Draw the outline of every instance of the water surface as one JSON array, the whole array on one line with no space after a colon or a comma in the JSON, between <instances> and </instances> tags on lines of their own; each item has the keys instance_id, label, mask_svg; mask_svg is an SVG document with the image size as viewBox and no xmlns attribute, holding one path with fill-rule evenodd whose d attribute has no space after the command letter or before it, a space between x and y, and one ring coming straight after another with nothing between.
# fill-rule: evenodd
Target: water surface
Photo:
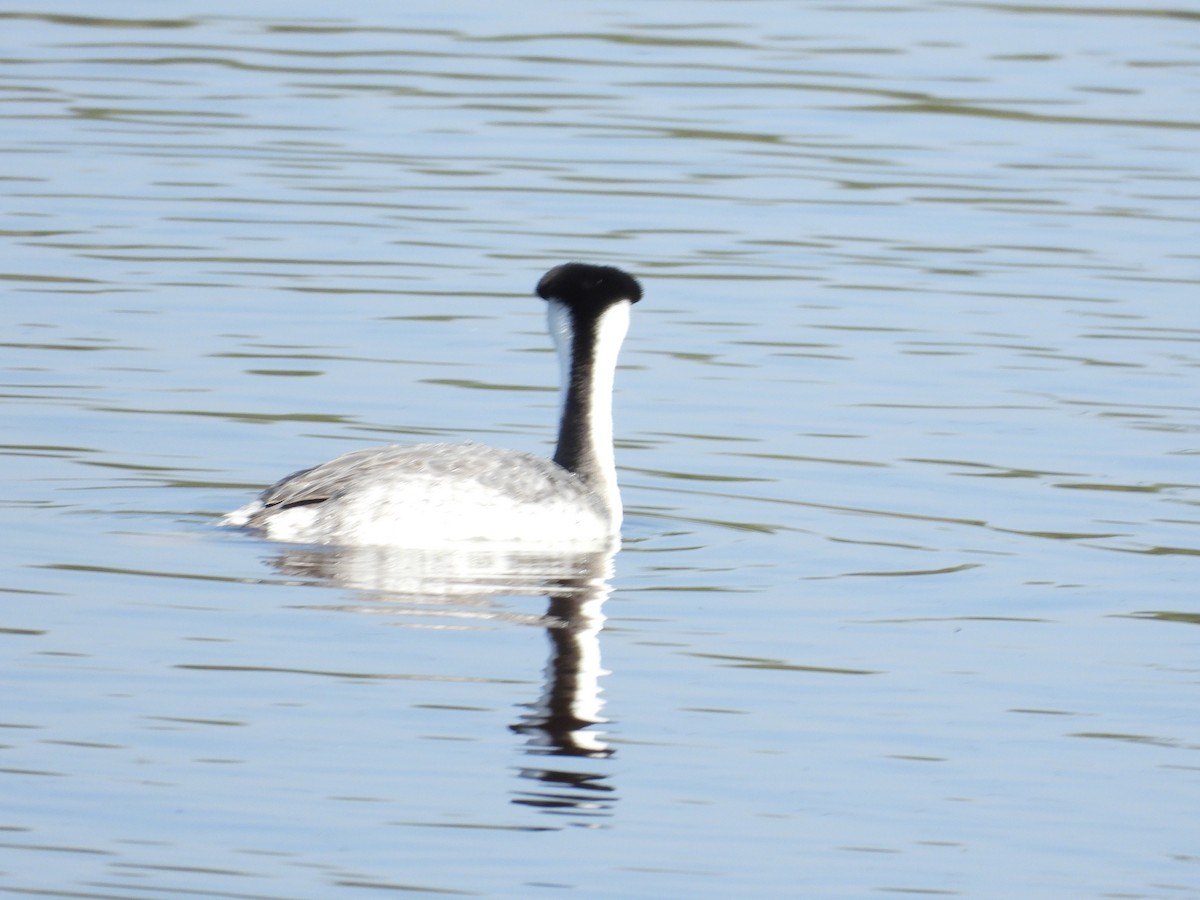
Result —
<instances>
[{"instance_id":1,"label":"water surface","mask_svg":"<svg viewBox=\"0 0 1200 900\"><path fill-rule=\"evenodd\" d=\"M988 3L680 3L505 7L450 2L374 11L290 3L169 5L60 3L3 12L3 369L0 783L0 891L32 896L321 898L426 892L498 897L859 896L902 893L988 897L1172 897L1200 895L1197 566L1200 325L1196 319L1200 20L1191 9ZM440 559L288 549L213 528L214 519L284 473L357 447L393 441L470 439L546 453L553 438L555 369L533 285L546 268L570 258L621 265L646 286L617 377L618 456L627 511L624 548L612 559Z\"/></svg>"}]
</instances>

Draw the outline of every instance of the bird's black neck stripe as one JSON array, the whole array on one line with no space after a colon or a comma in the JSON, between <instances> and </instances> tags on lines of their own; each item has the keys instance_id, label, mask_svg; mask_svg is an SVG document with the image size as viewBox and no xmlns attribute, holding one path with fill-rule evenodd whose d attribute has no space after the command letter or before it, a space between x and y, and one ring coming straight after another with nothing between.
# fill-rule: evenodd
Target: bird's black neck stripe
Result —
<instances>
[{"instance_id":1,"label":"bird's black neck stripe","mask_svg":"<svg viewBox=\"0 0 1200 900\"><path fill-rule=\"evenodd\" d=\"M571 328L567 378L562 406L558 445L553 459L557 464L590 482L595 479L597 462L594 451L595 373L599 318L596 314L573 309L570 314Z\"/></svg>"}]
</instances>

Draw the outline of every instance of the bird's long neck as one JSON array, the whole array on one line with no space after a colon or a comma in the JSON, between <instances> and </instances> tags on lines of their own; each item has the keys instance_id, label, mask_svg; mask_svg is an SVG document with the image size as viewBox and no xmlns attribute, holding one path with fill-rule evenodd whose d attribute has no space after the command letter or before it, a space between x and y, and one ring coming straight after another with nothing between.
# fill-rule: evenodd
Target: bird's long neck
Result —
<instances>
[{"instance_id":1,"label":"bird's long neck","mask_svg":"<svg viewBox=\"0 0 1200 900\"><path fill-rule=\"evenodd\" d=\"M554 459L557 464L579 476L604 501L614 527L620 524L622 512L616 474L613 444L612 398L614 377L618 353L628 329L631 303L619 300L596 315L577 314L560 301L550 300L548 313L549 329L554 339L561 366L561 405L558 443Z\"/></svg>"}]
</instances>

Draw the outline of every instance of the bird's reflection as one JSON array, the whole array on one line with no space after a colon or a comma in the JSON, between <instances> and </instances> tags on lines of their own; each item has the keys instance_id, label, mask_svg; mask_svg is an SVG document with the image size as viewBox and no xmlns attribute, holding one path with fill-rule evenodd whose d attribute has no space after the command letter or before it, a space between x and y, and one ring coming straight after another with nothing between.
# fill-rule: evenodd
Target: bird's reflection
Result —
<instances>
[{"instance_id":1,"label":"bird's reflection","mask_svg":"<svg viewBox=\"0 0 1200 900\"><path fill-rule=\"evenodd\" d=\"M594 727L606 721L602 718L599 679L606 672L601 668L599 638L604 620L601 608L610 590L604 576L563 585L549 600L547 631L551 646L542 696L511 728L528 736L527 752L544 757L539 767L522 767L519 774L538 783L536 788L519 792L514 802L552 812L596 819L610 815L615 797L605 774L571 768L568 758L603 759L613 752Z\"/></svg>"},{"instance_id":2,"label":"bird's reflection","mask_svg":"<svg viewBox=\"0 0 1200 900\"><path fill-rule=\"evenodd\" d=\"M559 554L483 546L448 550L413 550L385 547L288 547L270 561L279 572L291 578L355 589L372 606L352 605L344 608L380 610L380 602L397 611L423 614L436 611L457 616L512 619L493 605L493 598L504 596L548 596L548 609L540 621L549 637L550 649L541 697L525 706L511 730L526 737L525 753L538 757L538 764L517 767L519 776L534 783L514 792L513 803L562 816L575 816L591 824L610 815L616 798L608 774L589 766L577 768L581 761L607 759L613 752L596 728L603 723L600 678L606 673L601 666L599 637L605 618L601 609L610 592L615 546L599 551Z\"/></svg>"}]
</instances>

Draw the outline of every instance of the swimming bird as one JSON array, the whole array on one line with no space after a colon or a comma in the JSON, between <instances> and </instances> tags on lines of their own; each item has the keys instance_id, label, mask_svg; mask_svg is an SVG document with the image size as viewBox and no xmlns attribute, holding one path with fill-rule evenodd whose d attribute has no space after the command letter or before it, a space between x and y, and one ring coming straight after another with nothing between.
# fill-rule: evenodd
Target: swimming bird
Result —
<instances>
[{"instance_id":1,"label":"swimming bird","mask_svg":"<svg viewBox=\"0 0 1200 900\"><path fill-rule=\"evenodd\" d=\"M638 280L618 268L573 262L553 267L538 282L535 293L547 302L547 321L560 363L559 437L553 459L471 443L433 443L360 449L283 478L248 504L224 517L220 524L253 528L271 540L315 544L427 547L466 542L501 542L539 549L583 549L610 546L619 534L622 518L613 447L612 392L618 353L628 330L631 306L643 297Z\"/></svg>"}]
</instances>

